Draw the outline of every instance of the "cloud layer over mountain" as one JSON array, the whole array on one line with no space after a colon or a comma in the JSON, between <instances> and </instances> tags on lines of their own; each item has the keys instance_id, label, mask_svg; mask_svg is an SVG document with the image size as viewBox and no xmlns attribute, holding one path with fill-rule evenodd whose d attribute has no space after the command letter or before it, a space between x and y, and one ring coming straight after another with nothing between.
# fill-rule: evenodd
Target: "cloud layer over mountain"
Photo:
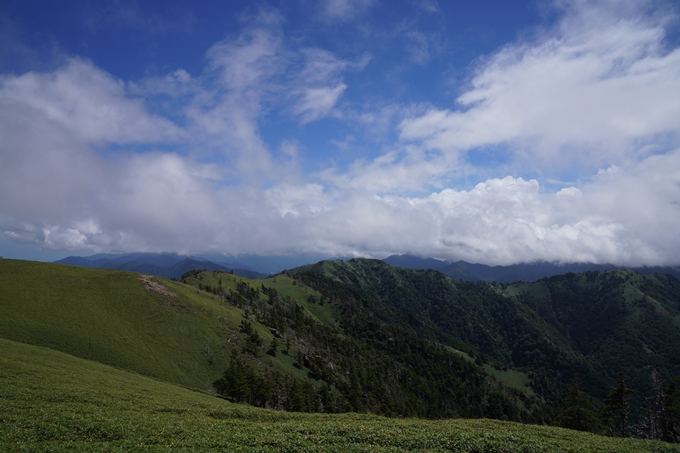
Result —
<instances>
[{"instance_id":1,"label":"cloud layer over mountain","mask_svg":"<svg viewBox=\"0 0 680 453\"><path fill-rule=\"evenodd\" d=\"M372 39L331 47L321 32L305 34L305 27L294 27L285 10L268 7L242 14L238 29L205 49L203 68L198 72L179 67L136 78L124 78L102 68L95 59L68 53L53 68L5 72L0 78L0 232L5 239L61 250L250 253L274 254L311 252L381 257L402 252L498 265L533 260L606 262L635 265L678 264L680 212L680 45L668 37L678 35L677 11L663 3L644 3L632 8L619 1L560 1L550 9L558 17L467 63L460 79L439 68L453 44L434 45L445 38L425 34L414 24L399 23L391 32L404 35L402 59L394 64L409 67L437 66L428 72L455 85L455 92L417 101L361 87L378 78L396 77L405 69L385 68L379 54L381 42L392 42L388 31L370 29L385 5L370 1L327 1L309 15L318 30L353 30ZM420 37L420 58L414 58L413 36ZM425 14L440 14L435 2ZM408 82L394 83L408 93Z\"/></svg>"}]
</instances>

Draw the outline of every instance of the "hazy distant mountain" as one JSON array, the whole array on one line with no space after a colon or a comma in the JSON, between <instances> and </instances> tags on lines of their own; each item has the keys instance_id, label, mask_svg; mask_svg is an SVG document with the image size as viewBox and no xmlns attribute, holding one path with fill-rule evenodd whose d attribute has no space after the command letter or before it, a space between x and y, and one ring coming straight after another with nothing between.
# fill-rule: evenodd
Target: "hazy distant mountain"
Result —
<instances>
[{"instance_id":1,"label":"hazy distant mountain","mask_svg":"<svg viewBox=\"0 0 680 453\"><path fill-rule=\"evenodd\" d=\"M127 270L142 273L161 276L168 279L177 278L189 271L197 269L205 269L211 271L217 270L224 271L228 271L232 270L222 266L211 262L199 261L186 258L171 266L165 267L137 261L132 261L125 263L105 267L120 270Z\"/></svg>"},{"instance_id":2,"label":"hazy distant mountain","mask_svg":"<svg viewBox=\"0 0 680 453\"><path fill-rule=\"evenodd\" d=\"M340 259L336 257L317 255L288 255L276 256L205 254L194 256L185 256L169 253L129 253L127 254L98 254L87 257L71 256L55 262L57 263L96 268L105 268L137 271L172 278L182 275L170 269L187 259L192 261L190 265L185 263L184 267L199 266L189 270L199 268L205 268L209 270L233 270L238 275L250 278L257 278L319 261L325 259ZM195 263L207 263L199 265Z\"/></svg>"},{"instance_id":3,"label":"hazy distant mountain","mask_svg":"<svg viewBox=\"0 0 680 453\"><path fill-rule=\"evenodd\" d=\"M393 266L405 268L427 269L440 270L451 263L448 261L443 261L432 258L422 258L410 255L405 254L401 255L393 255L382 260Z\"/></svg>"},{"instance_id":4,"label":"hazy distant mountain","mask_svg":"<svg viewBox=\"0 0 680 453\"><path fill-rule=\"evenodd\" d=\"M175 254L165 253L155 254L157 253L130 253L132 254L127 254L113 258L109 258L108 262L112 264L124 264L132 261L136 261L142 263L149 264L160 267L171 267L184 260L188 257Z\"/></svg>"},{"instance_id":5,"label":"hazy distant mountain","mask_svg":"<svg viewBox=\"0 0 680 453\"><path fill-rule=\"evenodd\" d=\"M189 271L197 269L232 271L237 275L248 278L262 278L269 274L254 271L249 269L235 269L200 258L196 259L173 254L134 253L119 255L95 255L87 257L70 256L54 263L94 268L103 268L121 270L126 270L160 276L170 279L179 277Z\"/></svg>"},{"instance_id":6,"label":"hazy distant mountain","mask_svg":"<svg viewBox=\"0 0 680 453\"><path fill-rule=\"evenodd\" d=\"M632 268L607 264L579 263L568 263L562 264L545 262L523 263L506 266L490 266L459 261L451 263L441 261L431 258L423 258L407 255L394 256L382 260L391 265L406 268L431 269L438 270L452 278L470 281L481 281L503 283L509 283L517 281L534 282L547 277L569 273L579 273L589 271L632 270L644 275L655 273L660 274L669 274L680 279L680 267L662 266Z\"/></svg>"},{"instance_id":7,"label":"hazy distant mountain","mask_svg":"<svg viewBox=\"0 0 680 453\"><path fill-rule=\"evenodd\" d=\"M87 267L98 267L94 265L94 261L86 257L74 256L70 256L54 262L58 264L63 264L76 266Z\"/></svg>"},{"instance_id":8,"label":"hazy distant mountain","mask_svg":"<svg viewBox=\"0 0 680 453\"><path fill-rule=\"evenodd\" d=\"M248 255L222 255L214 254L189 257L175 254L133 253L129 254L99 254L86 257L70 256L55 263L95 268L104 268L126 270L162 276L166 278L176 278L188 271L196 269L219 270L233 270L235 274L249 278L258 278L315 262L321 259L316 255L268 256ZM490 266L462 261L452 262L444 261L433 258L424 258L406 254L391 256L382 260L395 267L437 270L455 279L504 283L509 283L517 281L534 282L547 277L569 273L579 273L587 271L633 270L645 275L654 273L661 274L671 274L680 280L680 267L650 267L630 268L608 264L576 263L563 264L544 262L524 263L507 266Z\"/></svg>"},{"instance_id":9,"label":"hazy distant mountain","mask_svg":"<svg viewBox=\"0 0 680 453\"><path fill-rule=\"evenodd\" d=\"M632 270L644 275L656 273L661 275L668 274L680 279L680 267L641 267L633 268L608 264L578 263L567 263L563 264L543 262L524 263L507 266L496 266L492 267L480 264L471 264L464 261L458 261L438 270L453 278L474 281L482 281L504 283L509 283L517 281L534 282L547 277L569 273L579 273L591 271Z\"/></svg>"},{"instance_id":10,"label":"hazy distant mountain","mask_svg":"<svg viewBox=\"0 0 680 453\"><path fill-rule=\"evenodd\" d=\"M118 269L118 266L134 262L145 264L158 267L171 267L188 257L175 254L161 253L163 254L147 253L132 253L128 254L98 254L87 257L71 256L55 262L57 263L96 268L107 268ZM122 268L128 270L132 269Z\"/></svg>"},{"instance_id":11,"label":"hazy distant mountain","mask_svg":"<svg viewBox=\"0 0 680 453\"><path fill-rule=\"evenodd\" d=\"M247 269L267 274L275 274L287 269L295 268L303 265L315 263L325 259L343 259L340 257L333 257L326 255L315 254L295 255L281 255L277 256L265 255L254 255L250 254L238 255L201 254L200 257L219 264L232 268Z\"/></svg>"}]
</instances>

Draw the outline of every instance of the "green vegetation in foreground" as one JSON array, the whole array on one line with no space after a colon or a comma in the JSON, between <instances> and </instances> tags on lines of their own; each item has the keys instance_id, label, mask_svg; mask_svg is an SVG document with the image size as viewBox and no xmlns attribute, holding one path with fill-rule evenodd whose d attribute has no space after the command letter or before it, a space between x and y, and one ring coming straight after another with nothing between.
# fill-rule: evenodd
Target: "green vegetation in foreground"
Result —
<instances>
[{"instance_id":1,"label":"green vegetation in foreground","mask_svg":"<svg viewBox=\"0 0 680 453\"><path fill-rule=\"evenodd\" d=\"M487 420L464 420L428 421L412 419L391 419L368 415L348 414L334 415L286 413L233 404L211 396L48 349L0 339L0 449L4 452L142 451L261 452L409 452L562 452L680 452L680 446L658 442L610 438L557 428Z\"/></svg>"}]
</instances>

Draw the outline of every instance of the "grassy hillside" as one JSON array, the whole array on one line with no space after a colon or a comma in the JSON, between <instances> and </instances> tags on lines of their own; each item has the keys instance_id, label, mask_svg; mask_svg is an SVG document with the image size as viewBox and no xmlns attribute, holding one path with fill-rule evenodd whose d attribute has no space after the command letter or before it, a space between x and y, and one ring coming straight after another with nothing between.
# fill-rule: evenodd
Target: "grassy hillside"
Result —
<instances>
[{"instance_id":1,"label":"grassy hillside","mask_svg":"<svg viewBox=\"0 0 680 453\"><path fill-rule=\"evenodd\" d=\"M301 306L305 313L315 320L325 325L333 325L337 323L339 316L334 306L330 304L321 305L317 303L320 297L320 293L304 285L298 285L297 281L286 275L279 275L263 279L254 280L240 277L230 274L219 272L196 272L190 273L183 279L185 283L194 287L206 289L210 292L221 287L226 292L231 291L238 292L239 283L244 283L257 290L264 288L274 288L280 298L289 298Z\"/></svg>"},{"instance_id":2,"label":"grassy hillside","mask_svg":"<svg viewBox=\"0 0 680 453\"><path fill-rule=\"evenodd\" d=\"M192 388L208 390L225 371L242 362L248 369L253 383L256 375L271 385L271 393L259 403L247 393L226 393L235 399L287 410L336 412L355 411L399 416L412 415L434 418L459 416L504 418L529 421L544 421L539 401L523 399L517 394L503 390L493 379L486 379L483 369L409 332L385 322L351 294L326 298L317 291L285 274L256 281L221 272L196 272L184 279L185 284L129 272L85 268L7 259L0 262L0 337L50 348ZM279 333L279 353L265 354L274 337L270 328ZM240 323L247 320L260 340L256 345Z\"/></svg>"},{"instance_id":3,"label":"grassy hillside","mask_svg":"<svg viewBox=\"0 0 680 453\"><path fill-rule=\"evenodd\" d=\"M4 452L124 452L173 452L178 451L229 452L414 452L431 451L528 453L541 452L620 453L679 452L680 446L648 441L614 439L557 428L484 420L427 421L412 419L389 419L376 416L352 414L334 415L284 413L233 404L215 397L48 349L0 339L0 450Z\"/></svg>"},{"instance_id":4,"label":"grassy hillside","mask_svg":"<svg viewBox=\"0 0 680 453\"><path fill-rule=\"evenodd\" d=\"M0 259L0 337L30 344L43 346L189 387L207 389L228 365L230 352L242 341L238 328L243 316L243 310L222 302L214 296L191 286L156 277L150 278L131 272L86 268L27 261ZM273 279L256 280L257 284L275 287L297 299L306 300L309 294L293 285L290 278L280 276L274 284ZM236 289L237 283L250 280L228 274L224 274L224 287ZM254 327L266 342L274 338L267 328L253 320ZM290 361L280 357L274 364L282 369L297 372Z\"/></svg>"}]
</instances>

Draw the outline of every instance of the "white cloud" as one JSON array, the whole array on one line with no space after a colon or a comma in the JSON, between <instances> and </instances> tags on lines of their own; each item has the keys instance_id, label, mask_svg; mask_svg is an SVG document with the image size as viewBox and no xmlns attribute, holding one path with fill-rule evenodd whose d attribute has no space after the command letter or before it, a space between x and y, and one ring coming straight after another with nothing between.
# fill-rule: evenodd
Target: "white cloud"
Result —
<instances>
[{"instance_id":1,"label":"white cloud","mask_svg":"<svg viewBox=\"0 0 680 453\"><path fill-rule=\"evenodd\" d=\"M301 51L304 58L304 65L295 78L294 87L291 92L294 102L292 109L293 114L300 117L302 123L308 123L329 115L348 86L342 81L342 72L348 69L362 69L368 62L368 58L364 57L357 63L353 63L339 59L331 53L318 48L308 48Z\"/></svg>"},{"instance_id":2,"label":"white cloud","mask_svg":"<svg viewBox=\"0 0 680 453\"><path fill-rule=\"evenodd\" d=\"M198 88L196 82L186 70L182 69L178 69L162 77L149 78L140 84L130 83L129 86L130 94L138 96L146 96L163 95L173 97L181 96L193 92L195 93Z\"/></svg>"},{"instance_id":3,"label":"white cloud","mask_svg":"<svg viewBox=\"0 0 680 453\"><path fill-rule=\"evenodd\" d=\"M29 109L23 117L15 111L0 117L2 131L0 178L0 227L4 236L56 249L133 250L191 252L212 251L275 253L301 251L380 256L413 251L443 258L502 264L536 259L647 264L674 264L680 240L675 233L680 220L678 189L680 185L680 151L645 158L641 162L619 167L617 172L594 174L590 183L564 189L556 194L542 193L538 181L511 177L486 180L468 191L447 188L421 198L388 194L400 184L408 185L408 178L427 178L439 169L419 167L424 161L416 156L410 166L406 158L396 172L387 171L377 179L381 166L387 168L398 157L386 155L358 173L355 180L333 182L327 186L298 180L275 183L265 191L243 186L222 186L222 168L175 154L158 152L126 155L112 161L96 155L69 130ZM375 192L387 188L388 195L376 196Z\"/></svg>"},{"instance_id":4,"label":"white cloud","mask_svg":"<svg viewBox=\"0 0 680 453\"><path fill-rule=\"evenodd\" d=\"M211 67L218 71L220 81L224 88L241 91L261 87L279 68L281 63L280 58L277 54L281 45L281 38L278 34L266 28L254 28L239 36L235 39L226 39L213 45L207 52Z\"/></svg>"},{"instance_id":5,"label":"white cloud","mask_svg":"<svg viewBox=\"0 0 680 453\"><path fill-rule=\"evenodd\" d=\"M430 13L438 12L439 8L438 1L436 0L421 0L414 2L416 6L417 6Z\"/></svg>"},{"instance_id":6,"label":"white cloud","mask_svg":"<svg viewBox=\"0 0 680 453\"><path fill-rule=\"evenodd\" d=\"M303 68L298 75L298 79L301 83L319 85L323 85L338 79L342 71L352 66L349 62L339 59L330 52L316 48L303 49L301 52L305 59L305 63Z\"/></svg>"},{"instance_id":7,"label":"white cloud","mask_svg":"<svg viewBox=\"0 0 680 453\"><path fill-rule=\"evenodd\" d=\"M568 187L562 189L556 193L556 197L581 197L583 194L581 190L577 188L572 186L573 187Z\"/></svg>"},{"instance_id":8,"label":"white cloud","mask_svg":"<svg viewBox=\"0 0 680 453\"><path fill-rule=\"evenodd\" d=\"M328 114L335 105L340 97L347 87L343 82L334 87L309 88L303 91L302 98L293 108L293 112L297 115L301 116L302 123L307 123L318 119Z\"/></svg>"},{"instance_id":9,"label":"white cloud","mask_svg":"<svg viewBox=\"0 0 680 453\"><path fill-rule=\"evenodd\" d=\"M564 164L583 167L629 158L640 142L652 140L660 134L680 134L680 48L668 51L663 46L664 32L662 24L624 18L616 21L611 21L611 11L605 12L579 1L552 37L543 35L536 41L507 46L488 58L481 60L470 82L470 87L457 98L457 109L432 109L423 115L405 120L400 125L402 139L421 143L428 148L449 151L459 151L492 144L510 144L523 149L522 164L540 168L560 169Z\"/></svg>"},{"instance_id":10,"label":"white cloud","mask_svg":"<svg viewBox=\"0 0 680 453\"><path fill-rule=\"evenodd\" d=\"M252 180L261 176L274 177L275 170L272 157L260 134L257 121L266 109L266 101L277 88L272 79L286 67L283 58L282 38L276 27L270 26L273 19L269 18L266 27L253 27L238 36L226 39L215 44L207 52L209 64L197 93L184 108L185 115L190 119L192 136L198 141L195 145L203 155L218 154L229 160L233 170L227 176L234 179Z\"/></svg>"},{"instance_id":11,"label":"white cloud","mask_svg":"<svg viewBox=\"0 0 680 453\"><path fill-rule=\"evenodd\" d=\"M87 205L97 187L106 180L106 172L101 173L94 163L97 159L74 130L64 126L59 122L51 119L47 114L28 105L7 98L3 90L0 94L0 186L0 214L31 224L45 222L60 223L78 214L83 204Z\"/></svg>"},{"instance_id":12,"label":"white cloud","mask_svg":"<svg viewBox=\"0 0 680 453\"><path fill-rule=\"evenodd\" d=\"M421 198L392 196L374 197L368 192L357 192L348 199L336 201L327 217L315 218L313 222L334 226L327 239L335 238L344 252L363 251L379 256L395 253L415 252L427 256L496 264L508 264L539 259L551 261L580 261L637 265L677 264L677 251L680 247L675 225L680 224L680 199L677 189L680 185L680 150L663 156L653 156L616 174L598 175L590 183L565 189L556 194L542 193L538 181L509 177L484 181L469 191L446 189Z\"/></svg>"},{"instance_id":13,"label":"white cloud","mask_svg":"<svg viewBox=\"0 0 680 453\"><path fill-rule=\"evenodd\" d=\"M184 137L184 132L170 121L150 114L141 99L132 99L128 97L123 82L94 67L91 63L77 59L70 59L66 65L53 73L28 73L18 77L3 77L0 81L0 101L7 105L19 106L33 109L40 114L70 130L85 142L141 143L156 142L172 142Z\"/></svg>"},{"instance_id":14,"label":"white cloud","mask_svg":"<svg viewBox=\"0 0 680 453\"><path fill-rule=\"evenodd\" d=\"M368 10L375 2L375 0L323 0L320 5L322 14L326 19L344 21L352 19Z\"/></svg>"},{"instance_id":15,"label":"white cloud","mask_svg":"<svg viewBox=\"0 0 680 453\"><path fill-rule=\"evenodd\" d=\"M297 140L284 140L280 146L280 152L284 155L289 159L293 161L297 159L300 151L301 145Z\"/></svg>"},{"instance_id":16,"label":"white cloud","mask_svg":"<svg viewBox=\"0 0 680 453\"><path fill-rule=\"evenodd\" d=\"M278 211L280 216L309 217L323 210L331 207L329 203L330 199L325 195L323 186L319 184L314 184L294 185L285 183L269 189L265 193L265 197L269 205Z\"/></svg>"},{"instance_id":17,"label":"white cloud","mask_svg":"<svg viewBox=\"0 0 680 453\"><path fill-rule=\"evenodd\" d=\"M451 156L438 154L427 156L418 147L406 147L389 151L373 159L362 159L353 162L346 171L341 173L331 168L319 173L318 177L332 186L340 189L366 191L370 193L392 193L397 194L407 192L422 191L423 187L440 186L454 164L451 160Z\"/></svg>"}]
</instances>

